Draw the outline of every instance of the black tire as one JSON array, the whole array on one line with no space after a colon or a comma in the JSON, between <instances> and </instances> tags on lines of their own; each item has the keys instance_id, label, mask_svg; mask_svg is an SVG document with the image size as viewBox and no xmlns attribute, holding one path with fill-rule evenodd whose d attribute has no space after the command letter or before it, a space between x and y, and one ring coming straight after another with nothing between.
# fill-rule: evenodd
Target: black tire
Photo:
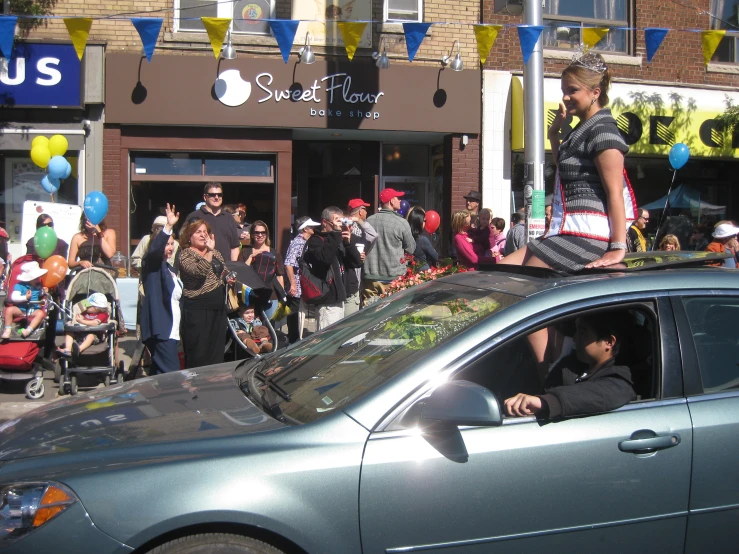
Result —
<instances>
[{"instance_id":1,"label":"black tire","mask_svg":"<svg viewBox=\"0 0 739 554\"><path fill-rule=\"evenodd\" d=\"M70 394L73 395L77 395L78 393L77 375L71 375L69 381L69 386Z\"/></svg>"},{"instance_id":2,"label":"black tire","mask_svg":"<svg viewBox=\"0 0 739 554\"><path fill-rule=\"evenodd\" d=\"M122 384L125 380L126 375L125 372L125 365L124 361L120 360L118 366L118 370L116 373L116 384Z\"/></svg>"},{"instance_id":3,"label":"black tire","mask_svg":"<svg viewBox=\"0 0 739 554\"><path fill-rule=\"evenodd\" d=\"M62 375L62 371L61 362L60 360L56 360L54 364L54 377L53 381L56 383L60 383L60 382Z\"/></svg>"},{"instance_id":4,"label":"black tire","mask_svg":"<svg viewBox=\"0 0 739 554\"><path fill-rule=\"evenodd\" d=\"M110 386L111 378L110 374L106 374L104 377L104 383L105 387L109 387Z\"/></svg>"},{"instance_id":5,"label":"black tire","mask_svg":"<svg viewBox=\"0 0 739 554\"><path fill-rule=\"evenodd\" d=\"M163 544L148 552L148 554L284 554L283 552L268 544L249 537L239 535L220 533L201 534L184 537Z\"/></svg>"}]
</instances>

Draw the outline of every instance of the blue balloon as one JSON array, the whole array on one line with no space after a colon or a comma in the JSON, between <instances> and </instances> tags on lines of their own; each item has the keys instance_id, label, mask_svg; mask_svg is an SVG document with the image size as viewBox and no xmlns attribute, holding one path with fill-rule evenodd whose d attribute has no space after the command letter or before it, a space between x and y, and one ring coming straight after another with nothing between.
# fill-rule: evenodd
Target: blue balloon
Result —
<instances>
[{"instance_id":1,"label":"blue balloon","mask_svg":"<svg viewBox=\"0 0 739 554\"><path fill-rule=\"evenodd\" d=\"M690 151L688 146L683 143L676 143L671 149L669 153L669 163L674 170L678 170L686 164L690 156Z\"/></svg>"},{"instance_id":2,"label":"blue balloon","mask_svg":"<svg viewBox=\"0 0 739 554\"><path fill-rule=\"evenodd\" d=\"M52 194L57 192L59 188L60 184L59 179L46 175L41 179L41 184L44 190L48 193Z\"/></svg>"},{"instance_id":3,"label":"blue balloon","mask_svg":"<svg viewBox=\"0 0 739 554\"><path fill-rule=\"evenodd\" d=\"M66 179L70 176L72 171L72 167L70 163L69 162L65 160L67 164L67 169L66 167L65 173L62 178L62 179Z\"/></svg>"},{"instance_id":4,"label":"blue balloon","mask_svg":"<svg viewBox=\"0 0 739 554\"><path fill-rule=\"evenodd\" d=\"M397 212L404 217L406 216L410 208L410 203L406 200L401 200L400 203L400 208Z\"/></svg>"},{"instance_id":5,"label":"blue balloon","mask_svg":"<svg viewBox=\"0 0 739 554\"><path fill-rule=\"evenodd\" d=\"M98 225L106 217L108 210L108 198L101 192L97 191L93 191L88 193L84 200L84 212L88 220L94 225Z\"/></svg>"},{"instance_id":6,"label":"blue balloon","mask_svg":"<svg viewBox=\"0 0 739 554\"><path fill-rule=\"evenodd\" d=\"M58 179L64 178L64 176L67 170L67 165L69 165L66 159L62 156L55 156L50 159L47 169L49 176Z\"/></svg>"}]
</instances>

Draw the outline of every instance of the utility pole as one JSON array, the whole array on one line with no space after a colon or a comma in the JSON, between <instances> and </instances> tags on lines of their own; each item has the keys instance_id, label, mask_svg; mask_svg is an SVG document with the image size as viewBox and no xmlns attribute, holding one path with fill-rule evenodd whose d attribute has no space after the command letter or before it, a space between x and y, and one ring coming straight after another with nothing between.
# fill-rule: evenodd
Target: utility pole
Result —
<instances>
[{"instance_id":1,"label":"utility pole","mask_svg":"<svg viewBox=\"0 0 739 554\"><path fill-rule=\"evenodd\" d=\"M544 107L543 90L544 86L543 73L543 42L541 34L524 69L524 115L525 135L524 156L525 160L524 173L524 203L526 211L526 241L530 240L543 234L545 226L544 158ZM541 26L543 22L542 13L542 0L524 0L524 24Z\"/></svg>"}]
</instances>

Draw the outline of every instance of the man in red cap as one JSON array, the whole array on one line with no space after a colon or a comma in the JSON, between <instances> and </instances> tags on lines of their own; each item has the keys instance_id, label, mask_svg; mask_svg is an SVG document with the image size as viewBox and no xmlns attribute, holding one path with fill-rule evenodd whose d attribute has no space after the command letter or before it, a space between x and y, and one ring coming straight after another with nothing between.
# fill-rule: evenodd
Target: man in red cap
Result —
<instances>
[{"instance_id":1,"label":"man in red cap","mask_svg":"<svg viewBox=\"0 0 739 554\"><path fill-rule=\"evenodd\" d=\"M356 198L349 200L347 214L353 221L350 229L353 236L352 244L356 245L362 255L363 261L377 237L377 234L373 227L366 221L368 215L367 208L371 205L360 198ZM360 289L363 268L358 268L354 269L347 269L345 273L345 277L347 292L347 299L344 305L345 316L352 314L360 309Z\"/></svg>"},{"instance_id":2,"label":"man in red cap","mask_svg":"<svg viewBox=\"0 0 739 554\"><path fill-rule=\"evenodd\" d=\"M382 294L386 284L405 273L407 267L401 261L405 252L412 255L415 249L415 242L408 222L396 212L400 209L400 198L406 193L389 188L384 188L379 195L381 207L377 213L367 218L367 222L377 231L377 237L365 260L362 284L362 296L365 303L368 298Z\"/></svg>"}]
</instances>

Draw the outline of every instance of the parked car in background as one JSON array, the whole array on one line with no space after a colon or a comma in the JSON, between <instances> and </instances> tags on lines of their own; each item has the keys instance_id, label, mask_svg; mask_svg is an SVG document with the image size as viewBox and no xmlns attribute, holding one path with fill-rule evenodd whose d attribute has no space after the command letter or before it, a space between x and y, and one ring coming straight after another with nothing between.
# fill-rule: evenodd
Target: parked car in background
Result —
<instances>
[{"instance_id":1,"label":"parked car in background","mask_svg":"<svg viewBox=\"0 0 739 554\"><path fill-rule=\"evenodd\" d=\"M739 278L729 269L684 267L708 256L681 253L653 258L628 256L626 269L566 277L543 271L512 268L462 273L407 289L269 357L147 378L60 400L0 426L0 549L10 552L96 553L207 552L221 544L224 552L355 553L407 552L486 553L547 550L554 552L705 552L706 548L731 551L739 544L739 481L737 474L739 419ZM526 335L544 327L566 329L577 316L596 313L608 318L616 312L630 318L629 336L617 360L631 369L637 400L611 412L553 420L503 417L500 405L507 396L541 387Z\"/></svg>"}]
</instances>

